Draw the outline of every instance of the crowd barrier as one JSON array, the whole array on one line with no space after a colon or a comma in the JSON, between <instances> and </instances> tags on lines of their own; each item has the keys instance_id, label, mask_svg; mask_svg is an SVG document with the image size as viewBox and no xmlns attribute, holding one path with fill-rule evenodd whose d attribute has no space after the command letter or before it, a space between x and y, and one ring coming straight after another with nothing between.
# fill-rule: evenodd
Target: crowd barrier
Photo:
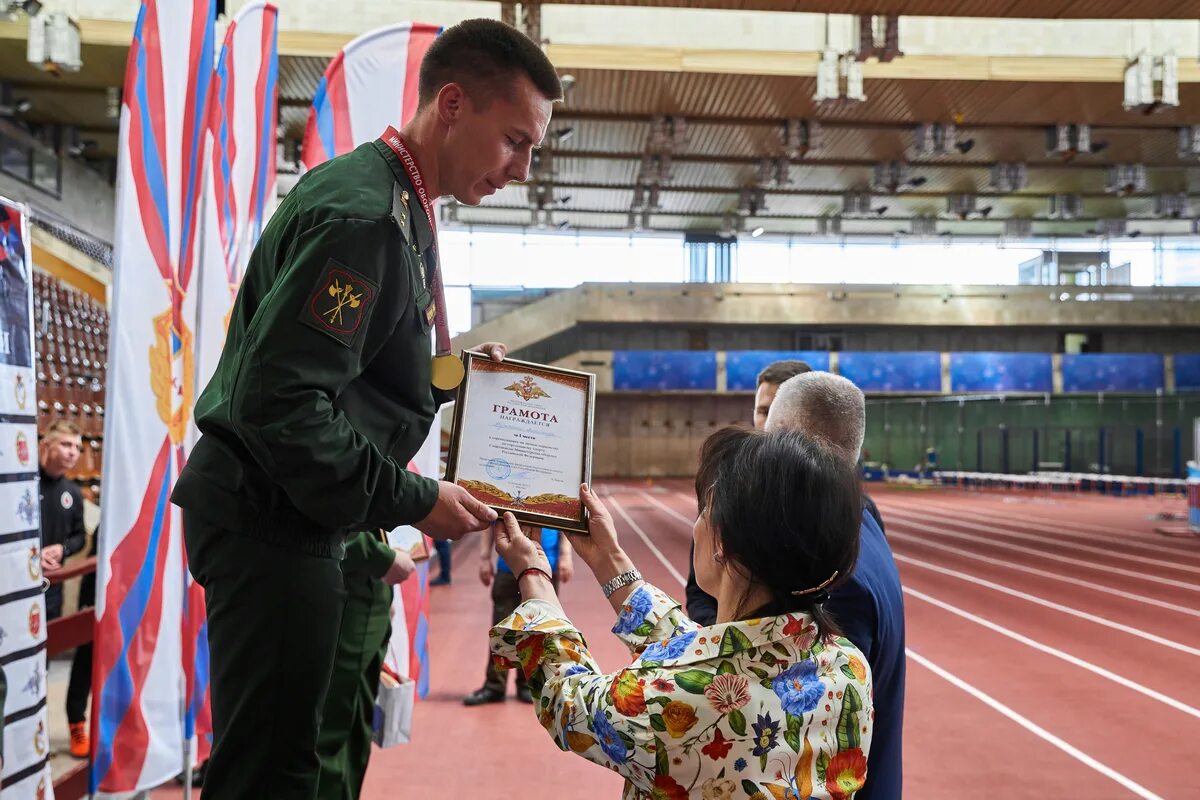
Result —
<instances>
[{"instance_id":1,"label":"crowd barrier","mask_svg":"<svg viewBox=\"0 0 1200 800\"><path fill-rule=\"evenodd\" d=\"M1087 473L1061 472L1038 472L1026 474L1013 474L959 471L938 471L932 473L932 479L939 485L973 489L986 489L1014 491L1054 492L1058 491L1087 492L1110 495L1154 495L1167 494L1182 495L1188 488L1190 482L1181 479Z\"/></svg>"}]
</instances>

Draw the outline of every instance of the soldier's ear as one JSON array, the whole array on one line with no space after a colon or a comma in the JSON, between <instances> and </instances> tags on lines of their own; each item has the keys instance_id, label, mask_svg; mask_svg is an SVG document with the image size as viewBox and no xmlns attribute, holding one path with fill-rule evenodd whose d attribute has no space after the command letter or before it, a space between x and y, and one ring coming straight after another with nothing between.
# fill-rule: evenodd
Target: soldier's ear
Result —
<instances>
[{"instance_id":1,"label":"soldier's ear","mask_svg":"<svg viewBox=\"0 0 1200 800\"><path fill-rule=\"evenodd\" d=\"M445 124L451 125L458 121L464 113L467 100L462 84L451 82L442 87L438 94L437 101L439 116Z\"/></svg>"}]
</instances>

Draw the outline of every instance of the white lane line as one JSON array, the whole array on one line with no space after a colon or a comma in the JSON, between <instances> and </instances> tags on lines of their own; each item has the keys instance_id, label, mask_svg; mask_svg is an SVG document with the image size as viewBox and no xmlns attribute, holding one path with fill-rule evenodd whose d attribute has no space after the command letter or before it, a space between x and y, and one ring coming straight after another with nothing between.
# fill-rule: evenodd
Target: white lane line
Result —
<instances>
[{"instance_id":1,"label":"white lane line","mask_svg":"<svg viewBox=\"0 0 1200 800\"><path fill-rule=\"evenodd\" d=\"M907 594L1016 641L1125 687L1191 716L1200 719L1200 710L1190 705L1131 680L1088 661L1023 635L987 619L909 587L904 587L903 591Z\"/></svg>"},{"instance_id":2,"label":"white lane line","mask_svg":"<svg viewBox=\"0 0 1200 800\"><path fill-rule=\"evenodd\" d=\"M1124 775L1083 752L1076 747L1058 737L976 687L933 663L910 648L906 648L906 653L909 658L960 689L974 697L1009 719L1083 764L1119 784L1137 796L1149 800L1162 800L1162 798Z\"/></svg>"},{"instance_id":3,"label":"white lane line","mask_svg":"<svg viewBox=\"0 0 1200 800\"><path fill-rule=\"evenodd\" d=\"M1200 649L1187 645L1135 628L1119 624L1105 618L996 583L935 564L899 554L895 554L896 561L926 569L977 585L1085 620L1101 626L1139 638L1194 656L1200 657Z\"/></svg>"},{"instance_id":4,"label":"white lane line","mask_svg":"<svg viewBox=\"0 0 1200 800\"><path fill-rule=\"evenodd\" d=\"M686 517L658 500L646 492L641 492L642 497L657 506L671 516L682 522L690 528L694 526L694 520L690 520Z\"/></svg>"},{"instance_id":5,"label":"white lane line","mask_svg":"<svg viewBox=\"0 0 1200 800\"><path fill-rule=\"evenodd\" d=\"M1041 522L1019 515L1005 515L1000 512L987 512L931 502L922 504L898 503L888 500L885 508L899 509L915 513L932 510L952 513L960 518L965 517L973 520L1011 528L1017 526L1024 529L1040 531L1058 536L1060 544L1075 546L1077 539L1106 542L1132 548L1163 553L1177 557L1200 558L1200 550L1190 550L1186 548L1176 548L1132 538L1127 532L1125 536L1111 536L1096 532L1101 529L1114 530L1105 526L1091 526L1081 523L1054 521L1052 525L1046 525L1044 517ZM1103 550L1107 555L1126 555ZM1170 562L1173 566L1177 566L1175 562ZM1197 572L1200 568L1191 568Z\"/></svg>"},{"instance_id":6,"label":"white lane line","mask_svg":"<svg viewBox=\"0 0 1200 800\"><path fill-rule=\"evenodd\" d=\"M673 577L678 581L681 586L686 586L686 580L670 562L653 542L643 529L632 519L615 496L611 495L607 499L607 504L614 508L626 522L630 526Z\"/></svg>"},{"instance_id":7,"label":"white lane line","mask_svg":"<svg viewBox=\"0 0 1200 800\"><path fill-rule=\"evenodd\" d=\"M1000 510L985 506L981 508L974 507L967 503L971 513L996 515L1015 519L1030 520L1041 520L1035 515L1029 515L1034 511L1029 506L1015 506L1013 515L1007 515L1007 509ZM1062 524L1069 527L1083 528L1089 531L1096 531L1114 534L1120 539L1127 539L1129 529L1104 524L1054 520L1054 524ZM961 506L948 500L940 503L930 500L929 505L939 506L951 510L960 510ZM1056 507L1066 510L1073 504L1084 505L1084 501L1076 501L1067 499ZM1019 510L1024 510L1025 514L1015 513ZM904 498L901 502L908 502L908 498ZM892 500L889 495L888 501Z\"/></svg>"},{"instance_id":8,"label":"white lane line","mask_svg":"<svg viewBox=\"0 0 1200 800\"><path fill-rule=\"evenodd\" d=\"M1060 539L1048 540L1045 535L1015 530L1005 530L995 523L983 522L971 522L960 519L948 520L945 515L925 513L914 509L897 510L893 508L890 513L904 517L915 518L921 521L951 522L956 526L1021 540L1070 549L1075 551L1092 553L1112 558L1163 568L1200 574L1200 567L1161 559L1119 552L1109 549Z\"/></svg>"},{"instance_id":9,"label":"white lane line","mask_svg":"<svg viewBox=\"0 0 1200 800\"><path fill-rule=\"evenodd\" d=\"M1040 576L1059 582L1074 585L1160 608L1200 618L1200 609L1194 609L1138 594L1057 573L986 556L949 545L930 541L926 538L902 532L895 525L888 535L888 539L916 542L923 546L1027 574Z\"/></svg>"},{"instance_id":10,"label":"white lane line","mask_svg":"<svg viewBox=\"0 0 1200 800\"><path fill-rule=\"evenodd\" d=\"M1073 565L1155 583L1166 585L1194 592L1200 592L1200 585L1124 568L1047 552L1009 542L968 534L929 524L925 518L899 514L893 509L888 512L888 517L892 519L899 517L912 529L914 525L919 525L918 531L922 533L926 532L1012 551L1024 553L1039 558Z\"/></svg>"}]
</instances>

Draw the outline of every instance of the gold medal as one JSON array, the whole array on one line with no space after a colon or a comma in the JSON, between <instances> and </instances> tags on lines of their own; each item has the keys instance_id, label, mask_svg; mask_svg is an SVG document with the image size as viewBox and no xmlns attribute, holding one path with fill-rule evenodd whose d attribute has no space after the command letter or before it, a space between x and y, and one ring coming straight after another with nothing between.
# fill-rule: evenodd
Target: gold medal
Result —
<instances>
[{"instance_id":1,"label":"gold medal","mask_svg":"<svg viewBox=\"0 0 1200 800\"><path fill-rule=\"evenodd\" d=\"M465 376L465 369L461 359L449 353L436 355L432 361L431 380L432 385L444 391L448 391L458 388Z\"/></svg>"}]
</instances>

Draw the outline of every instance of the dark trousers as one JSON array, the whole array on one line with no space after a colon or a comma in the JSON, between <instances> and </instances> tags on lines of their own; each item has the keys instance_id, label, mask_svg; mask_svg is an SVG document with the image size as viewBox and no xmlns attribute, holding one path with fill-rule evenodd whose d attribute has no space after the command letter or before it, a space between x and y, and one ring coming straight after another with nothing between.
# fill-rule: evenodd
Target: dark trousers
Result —
<instances>
[{"instance_id":1,"label":"dark trousers","mask_svg":"<svg viewBox=\"0 0 1200 800\"><path fill-rule=\"evenodd\" d=\"M317 750L321 765L317 797L321 800L356 800L359 796L371 752L375 703L382 667L391 633L390 614L393 592L392 585L366 575L350 573L343 577L347 594L333 670L319 731Z\"/></svg>"},{"instance_id":2,"label":"dark trousers","mask_svg":"<svg viewBox=\"0 0 1200 800\"><path fill-rule=\"evenodd\" d=\"M309 555L222 528L184 510L184 532L191 572L206 593L214 742L201 796L202 800L312 800L316 798L320 765L316 750L320 719L331 677L346 596L339 561Z\"/></svg>"},{"instance_id":3,"label":"dark trousers","mask_svg":"<svg viewBox=\"0 0 1200 800\"><path fill-rule=\"evenodd\" d=\"M73 656L66 699L66 711L69 724L86 722L87 706L91 688L93 647L90 642L77 648Z\"/></svg>"},{"instance_id":4,"label":"dark trousers","mask_svg":"<svg viewBox=\"0 0 1200 800\"><path fill-rule=\"evenodd\" d=\"M452 561L451 544L450 540L435 540L434 546L437 554L440 571L438 577L448 580L451 578Z\"/></svg>"},{"instance_id":5,"label":"dark trousers","mask_svg":"<svg viewBox=\"0 0 1200 800\"><path fill-rule=\"evenodd\" d=\"M492 618L492 626L496 625L514 612L521 601L518 580L511 572L497 571L492 582L491 595L493 603ZM496 669L492 663L489 649L485 677L484 688L502 694L506 693L508 680L507 670ZM527 685L521 669L512 670L516 676L516 684L519 689ZM558 575L556 570L553 576L553 584L556 591L559 585Z\"/></svg>"},{"instance_id":6,"label":"dark trousers","mask_svg":"<svg viewBox=\"0 0 1200 800\"><path fill-rule=\"evenodd\" d=\"M89 641L74 651L66 698L66 712L69 723L78 723L86 721L87 705L90 692L92 661L92 645ZM63 593L61 584L50 587L45 596L48 622L62 617ZM94 588L88 595L86 583L80 594L79 602L82 610L94 603ZM94 576L88 575L84 579L91 578L94 587Z\"/></svg>"},{"instance_id":7,"label":"dark trousers","mask_svg":"<svg viewBox=\"0 0 1200 800\"><path fill-rule=\"evenodd\" d=\"M93 647L91 642L77 648L73 656L66 701L67 718L70 723L80 723L86 721L87 705L91 687ZM81 579L79 598L80 609L91 607L95 605L95 573L89 573ZM90 554L95 556L95 543ZM92 623L94 631L94 611Z\"/></svg>"}]
</instances>

